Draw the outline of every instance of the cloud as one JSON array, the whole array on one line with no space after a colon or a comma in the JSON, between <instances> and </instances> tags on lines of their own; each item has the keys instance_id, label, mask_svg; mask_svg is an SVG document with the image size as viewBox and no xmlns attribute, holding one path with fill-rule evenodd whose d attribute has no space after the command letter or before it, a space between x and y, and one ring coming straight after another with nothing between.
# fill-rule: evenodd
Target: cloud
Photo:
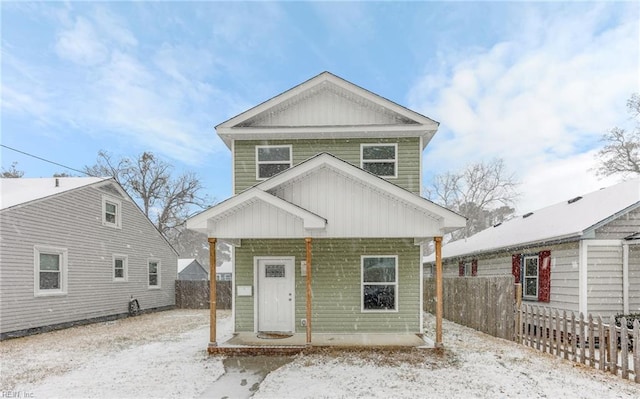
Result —
<instances>
[{"instance_id":1,"label":"cloud","mask_svg":"<svg viewBox=\"0 0 640 399\"><path fill-rule=\"evenodd\" d=\"M104 44L99 41L92 24L86 19L78 16L73 27L62 31L58 35L55 46L56 52L61 58L66 59L78 64L88 66L100 64L106 60L108 56L108 50Z\"/></svg>"},{"instance_id":2,"label":"cloud","mask_svg":"<svg viewBox=\"0 0 640 399\"><path fill-rule=\"evenodd\" d=\"M560 200L570 191L589 191L598 184L595 178L585 178L592 162L587 162L588 155L597 146L603 133L626 117L625 101L633 91L638 91L639 27L637 9L630 7L627 13L613 13L611 8L597 6L581 12L575 7L555 9L545 14L540 8L524 9L512 17L520 32L513 39L500 42L487 49L464 55L453 52L440 55L441 69L423 74L410 94L410 102L413 108L441 122L441 129L429 146L424 165L426 171L437 172L462 168L467 163L502 157L509 169L515 172L525 185L524 191L536 191L525 187L543 184L537 176L544 176L547 185L558 188L550 195L539 197L541 207Z\"/></svg>"}]
</instances>

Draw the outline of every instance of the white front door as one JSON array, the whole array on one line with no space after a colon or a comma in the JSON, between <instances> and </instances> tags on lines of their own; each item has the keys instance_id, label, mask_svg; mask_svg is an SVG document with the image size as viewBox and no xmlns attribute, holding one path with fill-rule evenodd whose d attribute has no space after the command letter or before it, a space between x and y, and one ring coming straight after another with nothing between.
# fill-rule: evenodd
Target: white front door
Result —
<instances>
[{"instance_id":1,"label":"white front door","mask_svg":"<svg viewBox=\"0 0 640 399\"><path fill-rule=\"evenodd\" d=\"M294 290L294 258L258 258L257 262L258 284L258 301L257 305L258 317L258 332L294 332L294 307L295 303Z\"/></svg>"}]
</instances>

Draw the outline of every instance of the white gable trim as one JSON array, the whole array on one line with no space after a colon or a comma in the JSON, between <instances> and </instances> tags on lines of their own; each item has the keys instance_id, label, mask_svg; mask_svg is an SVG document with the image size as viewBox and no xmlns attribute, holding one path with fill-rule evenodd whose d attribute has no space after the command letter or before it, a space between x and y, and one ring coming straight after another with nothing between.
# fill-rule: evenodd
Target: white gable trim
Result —
<instances>
[{"instance_id":1,"label":"white gable trim","mask_svg":"<svg viewBox=\"0 0 640 399\"><path fill-rule=\"evenodd\" d=\"M187 220L187 228L194 230L208 232L208 223L216 218L222 217L226 213L242 207L249 202L255 200L259 200L271 205L303 220L303 225L305 229L313 230L318 229L324 229L327 221L323 218L315 214L254 187L247 190Z\"/></svg>"}]
</instances>

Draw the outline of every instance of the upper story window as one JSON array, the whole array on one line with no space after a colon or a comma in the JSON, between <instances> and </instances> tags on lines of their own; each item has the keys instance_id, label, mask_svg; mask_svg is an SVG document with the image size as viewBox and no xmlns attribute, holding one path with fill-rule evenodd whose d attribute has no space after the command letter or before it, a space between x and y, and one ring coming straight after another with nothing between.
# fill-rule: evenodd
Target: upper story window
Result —
<instances>
[{"instance_id":1,"label":"upper story window","mask_svg":"<svg viewBox=\"0 0 640 399\"><path fill-rule=\"evenodd\" d=\"M361 260L362 264L362 311L393 311L397 310L397 287L398 283L397 262L397 256L393 255L389 256L362 256Z\"/></svg>"},{"instance_id":2,"label":"upper story window","mask_svg":"<svg viewBox=\"0 0 640 399\"><path fill-rule=\"evenodd\" d=\"M256 146L256 176L258 180L266 179L292 167L292 145L275 145L273 146Z\"/></svg>"},{"instance_id":3,"label":"upper story window","mask_svg":"<svg viewBox=\"0 0 640 399\"><path fill-rule=\"evenodd\" d=\"M67 249L48 247L34 246L34 292L36 296L57 295L63 295L67 293L67 284L66 280L67 266Z\"/></svg>"},{"instance_id":4,"label":"upper story window","mask_svg":"<svg viewBox=\"0 0 640 399\"><path fill-rule=\"evenodd\" d=\"M369 172L385 178L393 178L397 177L397 144L394 143L390 144L361 144L361 168Z\"/></svg>"},{"instance_id":5,"label":"upper story window","mask_svg":"<svg viewBox=\"0 0 640 399\"><path fill-rule=\"evenodd\" d=\"M121 228L121 201L111 198L112 197L103 196L102 201L102 225L109 226L117 228Z\"/></svg>"}]
</instances>

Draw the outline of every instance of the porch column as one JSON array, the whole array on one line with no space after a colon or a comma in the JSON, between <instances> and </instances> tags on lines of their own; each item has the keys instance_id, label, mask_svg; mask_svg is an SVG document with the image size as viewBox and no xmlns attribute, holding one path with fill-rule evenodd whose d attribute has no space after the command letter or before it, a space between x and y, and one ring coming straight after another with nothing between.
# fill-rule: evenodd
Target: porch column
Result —
<instances>
[{"instance_id":1,"label":"porch column","mask_svg":"<svg viewBox=\"0 0 640 399\"><path fill-rule=\"evenodd\" d=\"M443 346L442 330L443 308L443 279L442 256L441 252L442 248L442 237L434 237L435 247L436 284L436 337L435 344L436 348L442 348Z\"/></svg>"},{"instance_id":2,"label":"porch column","mask_svg":"<svg viewBox=\"0 0 640 399\"><path fill-rule=\"evenodd\" d=\"M311 344L312 333L311 322L312 311L311 298L312 298L311 291L311 285L312 259L311 252L312 238L308 237L305 238L306 248L306 343L309 347Z\"/></svg>"},{"instance_id":3,"label":"porch column","mask_svg":"<svg viewBox=\"0 0 640 399\"><path fill-rule=\"evenodd\" d=\"M216 324L217 320L216 313L217 308L216 295L217 274L216 273L216 238L209 237L208 239L210 252L210 318L210 338L209 347L217 347L216 336Z\"/></svg>"}]
</instances>

